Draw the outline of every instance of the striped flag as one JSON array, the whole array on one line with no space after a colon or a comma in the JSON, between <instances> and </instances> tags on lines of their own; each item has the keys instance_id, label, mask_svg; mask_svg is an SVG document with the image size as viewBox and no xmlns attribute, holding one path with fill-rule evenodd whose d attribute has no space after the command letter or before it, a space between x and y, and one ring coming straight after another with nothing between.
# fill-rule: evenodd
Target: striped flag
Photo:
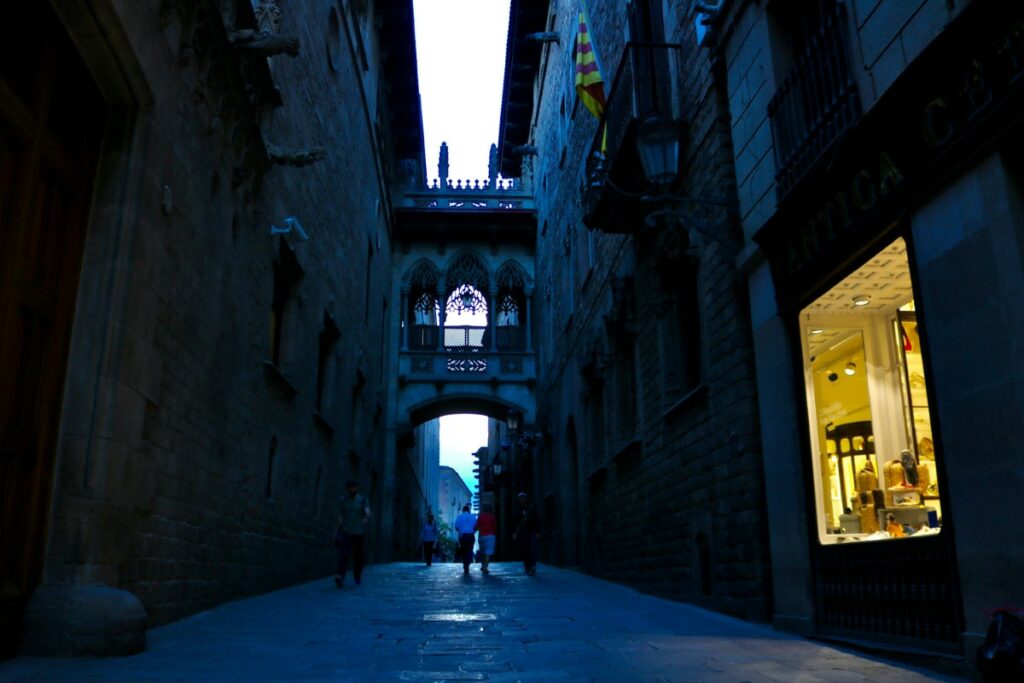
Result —
<instances>
[{"instance_id":1,"label":"striped flag","mask_svg":"<svg viewBox=\"0 0 1024 683\"><path fill-rule=\"evenodd\" d=\"M584 106L596 117L600 119L606 104L604 81L598 63L595 49L591 41L589 30L584 13L580 11L579 18L579 27L575 47L575 89Z\"/></svg>"}]
</instances>

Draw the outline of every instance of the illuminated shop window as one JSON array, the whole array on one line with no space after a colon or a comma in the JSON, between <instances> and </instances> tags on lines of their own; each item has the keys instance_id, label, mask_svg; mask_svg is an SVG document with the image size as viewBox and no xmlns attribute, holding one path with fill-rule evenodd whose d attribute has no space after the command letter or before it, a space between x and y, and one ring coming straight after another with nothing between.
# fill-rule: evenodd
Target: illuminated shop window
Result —
<instances>
[{"instance_id":1,"label":"illuminated shop window","mask_svg":"<svg viewBox=\"0 0 1024 683\"><path fill-rule=\"evenodd\" d=\"M918 329L905 242L898 239L802 311L800 320L813 461L818 532L822 543L884 540L940 533L942 514L921 341Z\"/></svg>"}]
</instances>

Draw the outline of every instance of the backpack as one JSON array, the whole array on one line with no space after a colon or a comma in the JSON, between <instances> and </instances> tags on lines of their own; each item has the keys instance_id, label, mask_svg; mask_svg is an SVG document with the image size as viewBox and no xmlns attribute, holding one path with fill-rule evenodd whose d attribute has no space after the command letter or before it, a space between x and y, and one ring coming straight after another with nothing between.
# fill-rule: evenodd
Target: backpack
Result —
<instances>
[{"instance_id":1,"label":"backpack","mask_svg":"<svg viewBox=\"0 0 1024 683\"><path fill-rule=\"evenodd\" d=\"M989 625L985 640L977 653L976 662L985 682L1016 681L1024 680L1024 619L1008 609L1000 609L995 612Z\"/></svg>"}]
</instances>

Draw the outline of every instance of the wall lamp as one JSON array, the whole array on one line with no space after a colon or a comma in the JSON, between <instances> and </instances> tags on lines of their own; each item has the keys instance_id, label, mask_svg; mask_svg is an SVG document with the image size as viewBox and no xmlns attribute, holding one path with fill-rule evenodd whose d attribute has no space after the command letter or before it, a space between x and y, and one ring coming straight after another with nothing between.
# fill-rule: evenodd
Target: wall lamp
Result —
<instances>
[{"instance_id":1,"label":"wall lamp","mask_svg":"<svg viewBox=\"0 0 1024 683\"><path fill-rule=\"evenodd\" d=\"M522 418L522 413L516 409L510 409L507 415L506 424L510 432L517 432L519 428Z\"/></svg>"},{"instance_id":2,"label":"wall lamp","mask_svg":"<svg viewBox=\"0 0 1024 683\"><path fill-rule=\"evenodd\" d=\"M688 232L695 231L704 237L714 241L730 252L735 252L737 248L724 242L712 227L701 224L686 207L691 204L735 208L738 204L733 201L680 196L673 192L672 187L681 174L680 161L680 147L682 126L679 120L654 112L646 117L637 125L636 146L645 178L653 191L642 195L641 200L653 207L647 215L646 222L651 228L659 224L675 227L684 222Z\"/></svg>"},{"instance_id":3,"label":"wall lamp","mask_svg":"<svg viewBox=\"0 0 1024 683\"><path fill-rule=\"evenodd\" d=\"M655 114L644 119L638 126L636 143L644 173L648 181L660 189L666 190L679 175L679 155L680 129L678 121Z\"/></svg>"}]
</instances>

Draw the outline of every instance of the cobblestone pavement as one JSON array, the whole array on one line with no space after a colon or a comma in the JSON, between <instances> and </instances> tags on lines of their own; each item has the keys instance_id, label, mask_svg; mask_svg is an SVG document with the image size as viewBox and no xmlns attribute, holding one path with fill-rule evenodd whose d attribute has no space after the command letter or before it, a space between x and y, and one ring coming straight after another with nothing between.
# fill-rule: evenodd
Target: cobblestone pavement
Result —
<instances>
[{"instance_id":1,"label":"cobblestone pavement","mask_svg":"<svg viewBox=\"0 0 1024 683\"><path fill-rule=\"evenodd\" d=\"M394 564L367 568L362 586L336 590L329 578L225 605L149 632L147 652L128 658L63 660L22 658L0 663L0 681L389 681L640 681L749 682L946 681L958 680L851 653L679 603L662 600L574 572L541 566L536 577L525 577L516 564L495 565L489 577L474 571L465 577L458 565Z\"/></svg>"}]
</instances>

